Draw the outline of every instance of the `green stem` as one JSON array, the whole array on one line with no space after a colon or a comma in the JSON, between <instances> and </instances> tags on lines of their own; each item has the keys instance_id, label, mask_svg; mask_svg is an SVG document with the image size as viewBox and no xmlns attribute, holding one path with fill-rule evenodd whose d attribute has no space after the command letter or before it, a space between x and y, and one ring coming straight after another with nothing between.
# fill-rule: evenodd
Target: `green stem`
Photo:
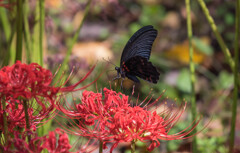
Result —
<instances>
[{"instance_id":1,"label":"green stem","mask_svg":"<svg viewBox=\"0 0 240 153\"><path fill-rule=\"evenodd\" d=\"M8 140L8 125L7 121L6 106L6 102L4 98L3 98L2 102L3 114L3 126L4 134L5 144Z\"/></svg>"},{"instance_id":2,"label":"green stem","mask_svg":"<svg viewBox=\"0 0 240 153\"><path fill-rule=\"evenodd\" d=\"M39 45L40 57L39 57L40 59L40 63L39 63L42 67L43 65L43 41L44 31L44 27L45 21L44 23L45 17L44 2L44 0L40 0L39 4L40 12L40 28L39 33L40 31L39 36L39 42L40 40Z\"/></svg>"},{"instance_id":3,"label":"green stem","mask_svg":"<svg viewBox=\"0 0 240 153\"><path fill-rule=\"evenodd\" d=\"M21 0L17 0L17 14L16 18L17 22L16 26L17 30L17 44L16 53L16 57L15 61L20 60L21 62L22 58L22 36L23 20L23 1Z\"/></svg>"},{"instance_id":4,"label":"green stem","mask_svg":"<svg viewBox=\"0 0 240 153\"><path fill-rule=\"evenodd\" d=\"M220 46L226 58L228 63L233 71L234 69L234 63L233 58L232 58L229 50L220 34L214 21L209 12L208 8L207 8L205 3L204 0L198 0L198 2L200 5L210 25L213 31Z\"/></svg>"},{"instance_id":5,"label":"green stem","mask_svg":"<svg viewBox=\"0 0 240 153\"><path fill-rule=\"evenodd\" d=\"M194 121L196 117L196 111L197 113L196 106L195 88L196 77L195 76L195 66L193 60L193 55L192 38L192 30L191 15L191 11L190 0L185 0L186 5L187 17L187 29L188 33L189 47L189 59L191 78L191 106L192 106L191 110L192 116L192 120ZM193 153L197 153L197 140L196 136L197 135L193 136L192 151ZM197 130L195 127L193 131L195 134Z\"/></svg>"},{"instance_id":6,"label":"green stem","mask_svg":"<svg viewBox=\"0 0 240 153\"><path fill-rule=\"evenodd\" d=\"M79 34L85 19L89 11L90 5L92 0L88 0L88 2L87 2L83 17L82 21L81 22L70 43L70 46L68 48L67 53L62 64L62 65L59 70L53 82L53 83L57 83L55 82L59 81L59 79L61 76L63 72L66 68L67 64L69 60L70 55L72 51L72 49L77 40Z\"/></svg>"},{"instance_id":7,"label":"green stem","mask_svg":"<svg viewBox=\"0 0 240 153\"><path fill-rule=\"evenodd\" d=\"M131 142L131 153L135 153L136 148L136 144L134 140Z\"/></svg>"},{"instance_id":8,"label":"green stem","mask_svg":"<svg viewBox=\"0 0 240 153\"><path fill-rule=\"evenodd\" d=\"M103 151L103 143L104 142L100 141L99 146L99 153L102 153Z\"/></svg>"},{"instance_id":9,"label":"green stem","mask_svg":"<svg viewBox=\"0 0 240 153\"><path fill-rule=\"evenodd\" d=\"M30 128L30 123L28 111L28 105L26 100L23 100L24 111L25 113L26 129L27 132L28 142L32 141L31 140L31 135L29 134Z\"/></svg>"},{"instance_id":10,"label":"green stem","mask_svg":"<svg viewBox=\"0 0 240 153\"><path fill-rule=\"evenodd\" d=\"M232 116L231 125L230 138L229 149L229 153L230 153L234 152L234 148L235 132L236 119L237 111L238 92L238 78L239 54L239 47L238 43L239 41L240 23L240 19L239 21L240 15L240 0L237 0L236 3L235 28L235 39L234 46L235 58L234 58L236 65L235 63L234 76L234 91L232 109Z\"/></svg>"},{"instance_id":11,"label":"green stem","mask_svg":"<svg viewBox=\"0 0 240 153\"><path fill-rule=\"evenodd\" d=\"M0 7L0 20L2 24L3 30L4 33L6 38L7 44L7 48L10 48L10 44L9 41L10 43L11 33L11 28L8 17L7 16L6 9L5 9L2 7ZM10 52L8 49L7 51L4 55L3 64L2 66L5 66L9 64Z\"/></svg>"},{"instance_id":12,"label":"green stem","mask_svg":"<svg viewBox=\"0 0 240 153\"><path fill-rule=\"evenodd\" d=\"M27 63L31 63L31 54L30 54L33 49L32 48L31 38L30 34L30 30L28 21L29 7L28 9L29 3L28 5L28 0L25 0L24 7L24 15L23 19L24 23L24 36L26 48L26 55Z\"/></svg>"}]
</instances>

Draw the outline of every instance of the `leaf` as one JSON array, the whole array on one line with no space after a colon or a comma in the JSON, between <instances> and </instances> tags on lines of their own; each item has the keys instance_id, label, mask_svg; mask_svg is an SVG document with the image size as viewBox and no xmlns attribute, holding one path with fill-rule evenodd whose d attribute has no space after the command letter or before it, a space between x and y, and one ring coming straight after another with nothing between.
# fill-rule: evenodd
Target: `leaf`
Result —
<instances>
[{"instance_id":1,"label":"leaf","mask_svg":"<svg viewBox=\"0 0 240 153\"><path fill-rule=\"evenodd\" d=\"M233 86L234 79L233 74L231 74L225 71L222 71L219 76L219 82L220 88L225 89L229 88Z\"/></svg>"},{"instance_id":2,"label":"leaf","mask_svg":"<svg viewBox=\"0 0 240 153\"><path fill-rule=\"evenodd\" d=\"M181 70L181 71L177 80L177 86L179 89L180 90L184 92L190 93L191 91L191 85L190 78L190 74L188 70L189 69L185 69Z\"/></svg>"},{"instance_id":3,"label":"leaf","mask_svg":"<svg viewBox=\"0 0 240 153\"><path fill-rule=\"evenodd\" d=\"M212 55L213 53L213 49L209 44L205 42L201 39L194 37L193 39L194 45L198 51L207 55Z\"/></svg>"}]
</instances>

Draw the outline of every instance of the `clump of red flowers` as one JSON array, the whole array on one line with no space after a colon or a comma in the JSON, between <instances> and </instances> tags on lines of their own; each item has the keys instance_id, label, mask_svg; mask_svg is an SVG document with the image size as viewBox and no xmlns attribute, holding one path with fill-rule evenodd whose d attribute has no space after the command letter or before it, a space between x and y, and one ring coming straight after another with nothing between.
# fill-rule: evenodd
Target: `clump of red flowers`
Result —
<instances>
[{"instance_id":1,"label":"clump of red flowers","mask_svg":"<svg viewBox=\"0 0 240 153\"><path fill-rule=\"evenodd\" d=\"M63 87L67 82L69 78L60 86L51 85L54 77L50 71L42 67L36 63L25 64L18 61L11 66L6 66L0 69L0 99L1 103L0 108L0 131L2 131L4 135L4 138L0 138L6 140L5 145L8 144L8 136L10 139L10 135L19 134L24 132L29 133L25 135L27 135L29 143L33 140L29 135L36 130L37 126L41 123L46 123L50 119L54 117L54 108L56 103L59 99L61 94L74 91L83 89L94 83L97 79L85 86L78 88L76 88L79 84L83 82L92 72L96 65L94 65L86 75L80 80L76 83L70 86ZM43 122L43 118L45 121Z\"/></svg>"},{"instance_id":2,"label":"clump of red flowers","mask_svg":"<svg viewBox=\"0 0 240 153\"><path fill-rule=\"evenodd\" d=\"M119 143L124 142L134 142L141 141L147 144L149 152L160 145L160 140L171 140L184 139L190 137L189 135L198 124L200 119L190 125L184 130L178 133L172 134L170 136L169 132L179 119L184 111L186 107L186 103L174 111L164 106L164 110L160 113L156 111L158 107L150 111L150 105L144 107L136 106L132 106L127 102L129 101L128 96L121 93L117 93L114 91L105 88L103 89L104 95L101 93L94 93L90 91L84 91L81 100L81 104L75 104L74 107L67 104L64 107L61 102L57 105L59 110L67 116L68 120L72 120L71 126L64 128L69 132L76 135L83 136L96 139L103 143L103 147L106 148L106 143L112 143L111 152ZM152 103L156 103L159 100L161 96L160 96ZM150 101L146 102L149 103Z\"/></svg>"},{"instance_id":3,"label":"clump of red flowers","mask_svg":"<svg viewBox=\"0 0 240 153\"><path fill-rule=\"evenodd\" d=\"M62 130L58 128L54 130L56 131L50 131L49 134L42 137L38 137L36 133L23 133L14 132L14 138L12 138L8 141L8 145L4 146L0 146L0 149L5 152L12 153L41 153L44 149L48 150L49 153L70 153L69 149L70 150L72 146L70 145L68 135ZM29 141L31 142L26 142L26 140L27 134L30 134L32 137L33 138Z\"/></svg>"},{"instance_id":4,"label":"clump of red flowers","mask_svg":"<svg viewBox=\"0 0 240 153\"><path fill-rule=\"evenodd\" d=\"M36 63L32 63L28 65L20 62L21 61L17 61L16 64L15 64L11 66L7 66L3 67L0 71L0 98L4 96L6 97L11 96L11 97L16 98L21 97L25 99L35 98L38 103L40 101L39 97L44 98L48 98L49 101L53 103L55 100L55 96L60 92L69 92L83 89L95 82L93 82L88 85L78 89L74 89L75 87L85 80L88 75L92 72L95 67L94 65L92 68L82 80L71 86L65 87L59 86L61 87L56 87L51 85L53 78L53 77L52 73L48 70L43 68L39 65ZM66 84L67 80L64 84Z\"/></svg>"}]
</instances>

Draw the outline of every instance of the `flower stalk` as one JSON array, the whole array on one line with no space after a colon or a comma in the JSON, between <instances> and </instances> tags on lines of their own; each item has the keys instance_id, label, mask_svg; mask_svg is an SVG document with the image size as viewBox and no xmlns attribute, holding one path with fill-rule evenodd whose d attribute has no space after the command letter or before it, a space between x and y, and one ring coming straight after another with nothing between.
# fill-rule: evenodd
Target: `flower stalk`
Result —
<instances>
[{"instance_id":1,"label":"flower stalk","mask_svg":"<svg viewBox=\"0 0 240 153\"><path fill-rule=\"evenodd\" d=\"M40 63L39 63L42 67L43 65L43 44L44 28L45 13L44 4L44 0L40 0L39 4L40 12L40 23L39 38L40 43L39 41L39 46L40 58L39 56L40 60L39 58Z\"/></svg>"},{"instance_id":2,"label":"flower stalk","mask_svg":"<svg viewBox=\"0 0 240 153\"><path fill-rule=\"evenodd\" d=\"M233 59L228 48L219 32L215 23L209 12L209 11L204 1L205 0L198 0L198 2L200 5L206 17L208 22L209 22L210 26L214 33L214 35L215 35L218 42L226 58L228 63L233 71L234 71L235 64Z\"/></svg>"},{"instance_id":3,"label":"flower stalk","mask_svg":"<svg viewBox=\"0 0 240 153\"><path fill-rule=\"evenodd\" d=\"M234 58L236 65L235 63L234 76L234 91L233 96L232 111L231 128L230 135L229 152L230 153L234 152L234 148L235 132L236 119L237 113L237 108L238 94L239 90L238 87L239 81L238 77L239 55L239 41L240 23L240 19L239 21L240 15L240 0L237 0L236 3L235 28L235 39L234 46L235 58Z\"/></svg>"},{"instance_id":4,"label":"flower stalk","mask_svg":"<svg viewBox=\"0 0 240 153\"><path fill-rule=\"evenodd\" d=\"M136 144L134 140L132 141L131 142L131 153L135 153Z\"/></svg>"},{"instance_id":5,"label":"flower stalk","mask_svg":"<svg viewBox=\"0 0 240 153\"><path fill-rule=\"evenodd\" d=\"M3 114L3 124L4 136L5 142L8 142L8 127L7 123L8 125L7 121L6 106L6 102L4 97L2 101L1 104L2 102Z\"/></svg>"},{"instance_id":6,"label":"flower stalk","mask_svg":"<svg viewBox=\"0 0 240 153\"><path fill-rule=\"evenodd\" d=\"M24 111L25 115L26 128L27 134L28 142L31 142L31 135L29 134L30 128L30 123L28 111L28 105L26 100L23 100Z\"/></svg>"},{"instance_id":7,"label":"flower stalk","mask_svg":"<svg viewBox=\"0 0 240 153\"><path fill-rule=\"evenodd\" d=\"M26 46L26 57L27 63L30 63L31 61L31 54L30 54L33 49L32 46L32 42L31 44L32 40L30 30L29 24L28 21L29 7L29 3L28 5L29 1L27 0L25 0L24 5L24 12L23 19L24 25L23 23L24 29L23 27L24 33L24 42Z\"/></svg>"},{"instance_id":8,"label":"flower stalk","mask_svg":"<svg viewBox=\"0 0 240 153\"><path fill-rule=\"evenodd\" d=\"M197 107L196 109L196 103L195 86L196 79L195 74L195 65L193 61L193 57L194 51L193 53L192 38L192 30L191 15L191 11L190 0L185 0L186 5L187 17L187 29L188 33L189 47L189 63L191 83L191 106L192 120L194 123L194 119L196 118ZM193 136L192 148L192 152L195 153L197 153L197 140L196 136ZM193 131L193 133L196 133L197 129L195 128Z\"/></svg>"},{"instance_id":9,"label":"flower stalk","mask_svg":"<svg viewBox=\"0 0 240 153\"><path fill-rule=\"evenodd\" d=\"M10 48L11 40L10 42L11 38L11 28L9 20L7 17L7 14L5 8L0 7L0 21L2 24L3 31L7 41L7 45L8 49L5 54L5 57L4 57L2 65L4 66L8 65L8 64L10 57L10 50L11 46Z\"/></svg>"},{"instance_id":10,"label":"flower stalk","mask_svg":"<svg viewBox=\"0 0 240 153\"><path fill-rule=\"evenodd\" d=\"M99 153L102 153L103 151L103 143L100 139L99 146Z\"/></svg>"},{"instance_id":11,"label":"flower stalk","mask_svg":"<svg viewBox=\"0 0 240 153\"><path fill-rule=\"evenodd\" d=\"M16 53L16 57L15 61L20 60L21 62L22 58L22 36L23 32L22 34L23 22L23 0L17 0L17 13L18 15L16 16L17 22L16 26L17 32L17 40Z\"/></svg>"}]
</instances>

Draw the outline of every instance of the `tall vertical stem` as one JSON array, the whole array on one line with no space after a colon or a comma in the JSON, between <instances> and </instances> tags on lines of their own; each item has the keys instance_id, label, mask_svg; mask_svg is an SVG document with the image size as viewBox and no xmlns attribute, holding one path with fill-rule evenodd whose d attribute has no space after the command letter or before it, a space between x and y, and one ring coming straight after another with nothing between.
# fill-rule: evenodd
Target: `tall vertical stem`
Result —
<instances>
[{"instance_id":1,"label":"tall vertical stem","mask_svg":"<svg viewBox=\"0 0 240 153\"><path fill-rule=\"evenodd\" d=\"M136 148L136 144L134 140L131 142L131 153L135 153Z\"/></svg>"},{"instance_id":2,"label":"tall vertical stem","mask_svg":"<svg viewBox=\"0 0 240 153\"><path fill-rule=\"evenodd\" d=\"M189 59L190 67L191 85L191 103L192 109L191 107L192 113L192 119L195 123L196 113L196 105L195 88L195 84L196 80L195 75L195 66L193 60L193 55L192 38L192 28L191 17L191 13L190 0L185 0L186 5L187 17L187 29L188 33L189 47ZM193 153L197 153L197 140L196 136L194 136L192 146L192 151ZM195 134L197 130L195 127L193 131Z\"/></svg>"},{"instance_id":3,"label":"tall vertical stem","mask_svg":"<svg viewBox=\"0 0 240 153\"><path fill-rule=\"evenodd\" d=\"M39 63L42 67L43 65L43 44L44 28L45 13L44 6L44 0L40 0L39 4L40 12L40 29L39 33L40 31L39 36L39 47L40 55L39 59L40 57L40 63Z\"/></svg>"},{"instance_id":4,"label":"tall vertical stem","mask_svg":"<svg viewBox=\"0 0 240 153\"><path fill-rule=\"evenodd\" d=\"M6 106L6 101L5 100L7 99L3 98L2 102L0 103L2 103L3 113L3 123L4 137L6 143L8 140L8 125L7 121Z\"/></svg>"},{"instance_id":5,"label":"tall vertical stem","mask_svg":"<svg viewBox=\"0 0 240 153\"><path fill-rule=\"evenodd\" d=\"M28 111L28 105L26 100L23 100L24 111L25 113L26 129L27 132L28 142L32 141L31 140L31 135L29 133L30 127L30 123Z\"/></svg>"},{"instance_id":6,"label":"tall vertical stem","mask_svg":"<svg viewBox=\"0 0 240 153\"><path fill-rule=\"evenodd\" d=\"M22 38L23 30L22 32L23 26L23 0L17 0L17 17L16 15L17 22L16 26L17 32L17 40L16 55L16 60L20 60L21 62L22 58Z\"/></svg>"},{"instance_id":7,"label":"tall vertical stem","mask_svg":"<svg viewBox=\"0 0 240 153\"><path fill-rule=\"evenodd\" d=\"M224 41L220 34L214 21L210 14L208 9L204 1L205 0L198 0L198 2L200 5L206 17L208 22L209 22L211 28L214 33L214 35L215 35L218 42L226 58L226 59L232 70L234 70L234 61L227 46Z\"/></svg>"},{"instance_id":8,"label":"tall vertical stem","mask_svg":"<svg viewBox=\"0 0 240 153\"><path fill-rule=\"evenodd\" d=\"M235 42L234 49L235 55L234 60L235 64L234 71L234 90L232 108L232 112L231 127L230 136L229 149L229 153L230 153L234 152L234 148L235 132L236 119L237 111L238 91L238 83L239 79L238 75L239 57L239 42L240 22L239 17L240 19L240 0L237 0L236 2L236 6L235 23Z\"/></svg>"},{"instance_id":9,"label":"tall vertical stem","mask_svg":"<svg viewBox=\"0 0 240 153\"><path fill-rule=\"evenodd\" d=\"M102 153L103 151L103 142L101 140L99 143L99 153Z\"/></svg>"}]
</instances>

